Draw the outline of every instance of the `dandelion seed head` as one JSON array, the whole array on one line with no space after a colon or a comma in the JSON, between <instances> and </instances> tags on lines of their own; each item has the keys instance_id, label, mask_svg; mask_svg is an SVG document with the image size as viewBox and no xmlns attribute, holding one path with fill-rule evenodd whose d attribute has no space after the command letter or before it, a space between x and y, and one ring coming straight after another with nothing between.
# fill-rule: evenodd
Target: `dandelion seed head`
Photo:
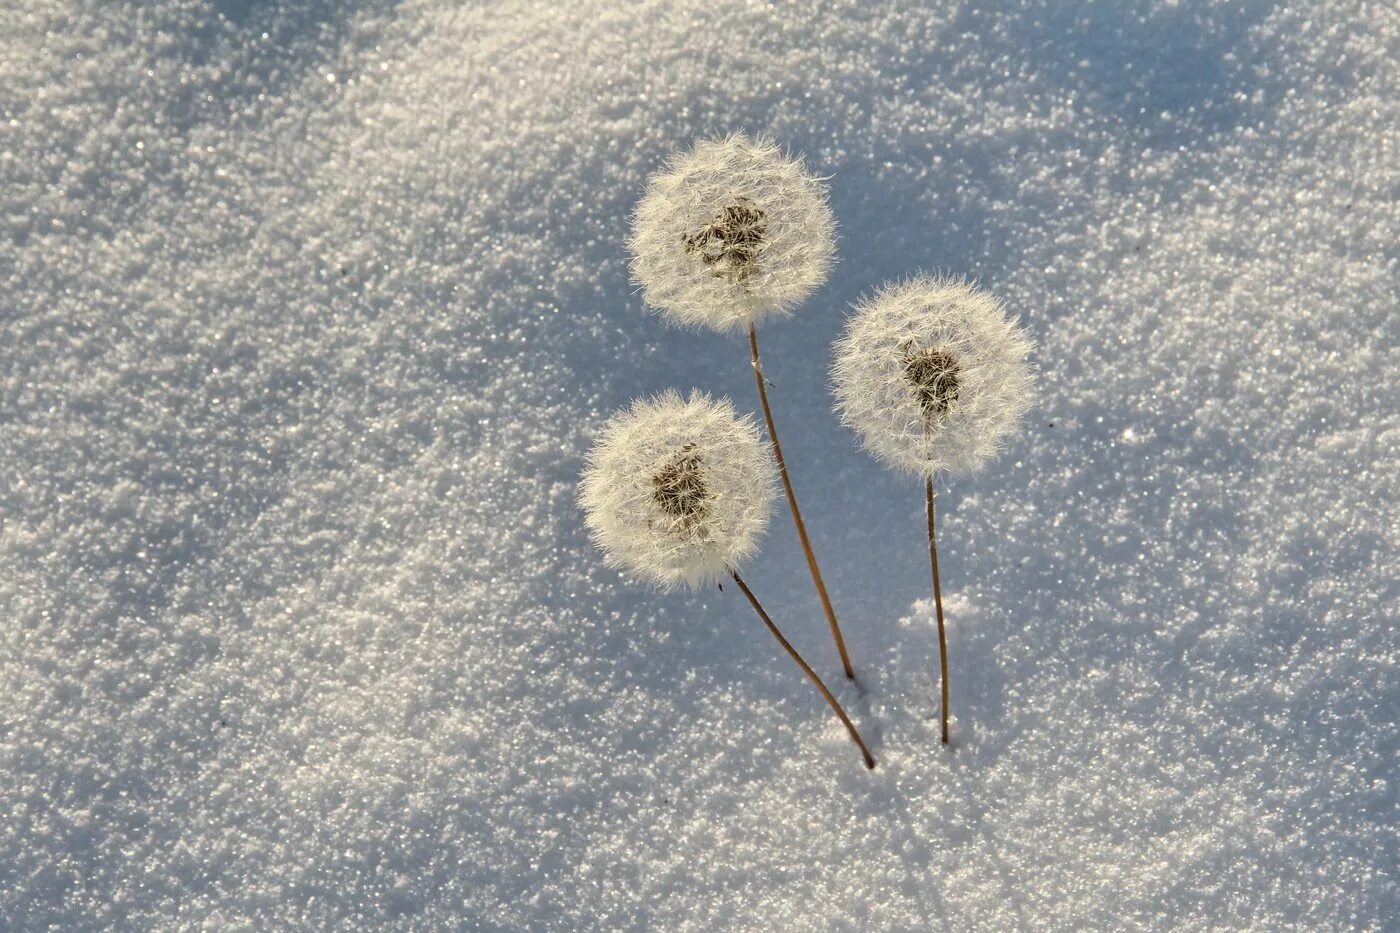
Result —
<instances>
[{"instance_id":1,"label":"dandelion seed head","mask_svg":"<svg viewBox=\"0 0 1400 933\"><path fill-rule=\"evenodd\" d=\"M924 276L885 289L858 305L836 347L832 373L839 415L876 457L896 468L927 477L939 472L970 472L991 457L1031 404L1033 378L1027 359L1032 345L1023 330L1006 316L997 298L961 280Z\"/></svg>"},{"instance_id":2,"label":"dandelion seed head","mask_svg":"<svg viewBox=\"0 0 1400 933\"><path fill-rule=\"evenodd\" d=\"M607 563L666 589L703 586L723 579L756 550L775 501L777 477L771 458L752 418L737 416L730 402L694 392L687 398L670 391L654 398L638 400L610 420L587 458L578 494L592 538L604 554Z\"/></svg>"},{"instance_id":3,"label":"dandelion seed head","mask_svg":"<svg viewBox=\"0 0 1400 933\"><path fill-rule=\"evenodd\" d=\"M674 157L664 170L653 176L635 213L629 245L634 280L642 286L645 301L677 322L720 330L743 329L769 315L787 314L826 279L834 253L834 223L824 184L806 170L801 161L784 155L775 143L738 134L721 139L697 142L692 151Z\"/></svg>"}]
</instances>

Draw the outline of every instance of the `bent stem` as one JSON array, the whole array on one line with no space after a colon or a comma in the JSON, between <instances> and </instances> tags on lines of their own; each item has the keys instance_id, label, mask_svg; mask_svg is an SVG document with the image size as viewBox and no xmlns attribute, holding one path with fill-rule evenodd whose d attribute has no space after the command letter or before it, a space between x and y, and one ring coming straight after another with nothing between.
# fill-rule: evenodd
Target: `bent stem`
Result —
<instances>
[{"instance_id":1,"label":"bent stem","mask_svg":"<svg viewBox=\"0 0 1400 933\"><path fill-rule=\"evenodd\" d=\"M933 480L931 476L926 479L927 524L928 540L938 632L941 692L941 742L946 745L949 741L949 683L946 634L942 600L935 531L935 497Z\"/></svg>"},{"instance_id":2,"label":"bent stem","mask_svg":"<svg viewBox=\"0 0 1400 933\"><path fill-rule=\"evenodd\" d=\"M737 572L731 571L731 575L756 612L776 639L814 684L839 718L862 754L866 767L873 770L876 766L876 762L851 720L835 697L810 666L783 635L749 588Z\"/></svg>"},{"instance_id":3,"label":"bent stem","mask_svg":"<svg viewBox=\"0 0 1400 933\"><path fill-rule=\"evenodd\" d=\"M799 540L805 555L809 570L837 647L847 679L854 680L855 675L838 621L826 589L798 504L785 462L766 390L766 383L762 369L755 326L750 324L748 332L752 363L768 434L772 443L773 455L779 471Z\"/></svg>"}]
</instances>

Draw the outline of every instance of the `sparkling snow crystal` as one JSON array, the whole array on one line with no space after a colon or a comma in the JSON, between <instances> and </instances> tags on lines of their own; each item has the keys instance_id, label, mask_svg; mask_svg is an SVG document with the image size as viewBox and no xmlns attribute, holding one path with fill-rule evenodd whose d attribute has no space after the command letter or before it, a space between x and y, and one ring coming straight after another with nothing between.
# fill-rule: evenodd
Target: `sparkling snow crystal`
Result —
<instances>
[{"instance_id":1,"label":"sparkling snow crystal","mask_svg":"<svg viewBox=\"0 0 1400 933\"><path fill-rule=\"evenodd\" d=\"M1390 931L1400 910L1395 807L1400 655L1395 629L1400 383L1396 350L1400 26L1391 1L1096 3L875 0L464 3L459 0L3 0L0 35L0 930L1339 930ZM771 533L745 578L858 722L880 765L861 769L843 731L734 592L653 593L603 568L576 500L578 474L609 413L675 385L751 399L753 375L728 337L670 332L632 280L626 241L648 179L677 147L746 130L745 159L810 195L795 215L701 174L711 194L664 205L659 303L693 301L682 321L731 329L802 297L760 294L775 260L825 277L834 215L839 262L764 351L810 530L846 628L864 694L845 680L794 536ZM911 562L926 537L915 484L867 456L831 412L827 362L849 304L922 268L985 282L1036 341L1037 395L1011 450L941 493L957 743L938 750L928 583ZM894 345L887 386L905 392L904 424L953 413L971 389L933 344ZM720 507L681 442L634 493L638 503L699 527ZM803 153L820 184L755 140Z\"/></svg>"}]
</instances>

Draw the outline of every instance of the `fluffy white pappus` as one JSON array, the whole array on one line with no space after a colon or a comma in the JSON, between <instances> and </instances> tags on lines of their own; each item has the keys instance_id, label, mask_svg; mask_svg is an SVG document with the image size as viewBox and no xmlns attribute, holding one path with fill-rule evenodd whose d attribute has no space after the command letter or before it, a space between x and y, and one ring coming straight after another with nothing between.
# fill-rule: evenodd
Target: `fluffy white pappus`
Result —
<instances>
[{"instance_id":1,"label":"fluffy white pappus","mask_svg":"<svg viewBox=\"0 0 1400 933\"><path fill-rule=\"evenodd\" d=\"M774 505L778 477L769 451L751 417L737 417L731 402L693 391L687 400L672 390L654 398L638 400L610 420L586 460L578 495L594 542L603 552L607 563L668 590L683 586L696 588L722 580L756 549Z\"/></svg>"},{"instance_id":2,"label":"fluffy white pappus","mask_svg":"<svg viewBox=\"0 0 1400 933\"><path fill-rule=\"evenodd\" d=\"M1030 406L1034 379L1027 358L1033 346L1025 332L1005 315L999 299L962 280L923 276L884 289L858 305L836 345L832 374L839 415L877 458L898 469L931 478L937 472L965 473L978 467L998 450L1001 442Z\"/></svg>"},{"instance_id":3,"label":"fluffy white pappus","mask_svg":"<svg viewBox=\"0 0 1400 933\"><path fill-rule=\"evenodd\" d=\"M665 169L653 176L636 210L628 246L633 255L632 272L648 304L663 311L675 322L721 330L743 329L769 315L788 313L826 280L834 254L835 226L824 183L809 173L800 160L788 157L772 142L737 134L718 140L698 141L691 152L673 157Z\"/></svg>"}]
</instances>

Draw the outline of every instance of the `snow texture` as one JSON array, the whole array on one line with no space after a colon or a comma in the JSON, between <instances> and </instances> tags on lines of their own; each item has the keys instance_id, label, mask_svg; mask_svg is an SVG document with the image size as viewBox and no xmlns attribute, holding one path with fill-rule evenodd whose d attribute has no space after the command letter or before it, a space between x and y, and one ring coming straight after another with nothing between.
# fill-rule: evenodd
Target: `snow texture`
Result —
<instances>
[{"instance_id":1,"label":"snow texture","mask_svg":"<svg viewBox=\"0 0 1400 933\"><path fill-rule=\"evenodd\" d=\"M659 930L1392 929L1400 912L1395 615L1400 385L1400 18L1391 2L1120 3L675 0L666 3L247 0L17 1L0 7L0 929L654 929ZM583 457L609 414L633 398L693 386L756 408L746 346L735 335L678 330L647 314L628 280L627 231L647 179L693 141L740 131L773 138L827 182L840 234L832 277L792 315L760 328L784 450L864 689L838 688L881 763L867 773L835 720L733 589L661 595L604 567L574 502ZM934 655L920 488L866 456L832 414L826 362L853 300L919 270L969 276L999 296L1034 337L1041 403L999 459L940 488L940 553L950 629L954 747L935 743ZM845 682L794 537L780 515L746 578L829 684Z\"/></svg>"}]
</instances>

